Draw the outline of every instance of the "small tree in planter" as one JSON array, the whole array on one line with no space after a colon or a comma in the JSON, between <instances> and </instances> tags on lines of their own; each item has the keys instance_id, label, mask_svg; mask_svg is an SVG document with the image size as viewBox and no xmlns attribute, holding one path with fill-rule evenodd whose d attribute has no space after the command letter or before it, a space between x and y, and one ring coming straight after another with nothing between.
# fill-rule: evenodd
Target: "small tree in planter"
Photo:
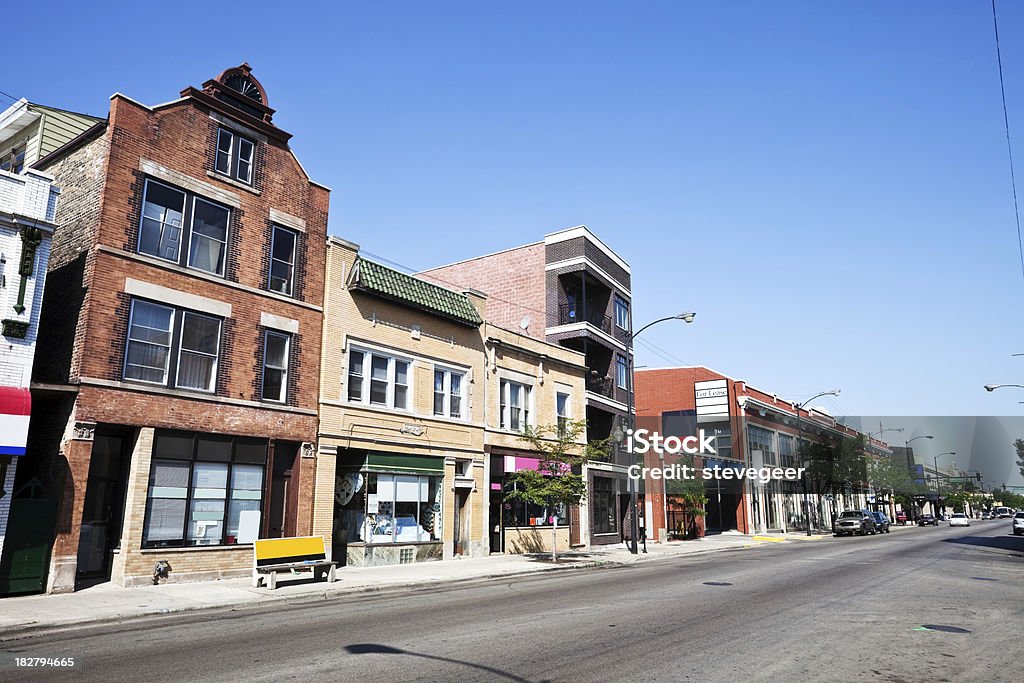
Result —
<instances>
[{"instance_id":1,"label":"small tree in planter","mask_svg":"<svg viewBox=\"0 0 1024 683\"><path fill-rule=\"evenodd\" d=\"M505 493L505 501L516 501L542 506L552 513L552 561L557 562L557 511L560 507L581 504L586 495L586 481L580 473L581 466L588 460L599 459L604 449L600 444L591 445L582 443L578 438L586 431L586 420L566 422L562 425L526 426L520 438L538 453L539 465L536 470L522 469L507 478L513 489Z\"/></svg>"},{"instance_id":2,"label":"small tree in planter","mask_svg":"<svg viewBox=\"0 0 1024 683\"><path fill-rule=\"evenodd\" d=\"M685 539L697 538L697 519L704 516L707 499L704 482L698 478L677 479L665 480L668 505L674 510L683 513L685 527L683 531ZM695 460L692 455L681 455L677 463L693 468Z\"/></svg>"}]
</instances>

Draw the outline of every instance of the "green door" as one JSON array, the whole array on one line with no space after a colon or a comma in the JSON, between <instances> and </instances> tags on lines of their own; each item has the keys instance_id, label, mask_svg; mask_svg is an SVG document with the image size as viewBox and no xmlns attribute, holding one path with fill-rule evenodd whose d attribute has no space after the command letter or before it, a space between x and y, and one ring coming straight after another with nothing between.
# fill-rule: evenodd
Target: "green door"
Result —
<instances>
[{"instance_id":1,"label":"green door","mask_svg":"<svg viewBox=\"0 0 1024 683\"><path fill-rule=\"evenodd\" d=\"M55 523L56 502L46 498L14 498L11 502L9 521L3 547L3 555L0 561L0 595L21 593L42 592L45 586Z\"/></svg>"}]
</instances>

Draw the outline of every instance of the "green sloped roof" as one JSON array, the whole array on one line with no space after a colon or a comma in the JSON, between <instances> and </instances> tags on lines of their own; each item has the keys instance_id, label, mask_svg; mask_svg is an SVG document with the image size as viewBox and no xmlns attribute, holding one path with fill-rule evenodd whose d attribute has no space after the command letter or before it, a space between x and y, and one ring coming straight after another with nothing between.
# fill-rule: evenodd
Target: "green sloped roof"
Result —
<instances>
[{"instance_id":1,"label":"green sloped roof","mask_svg":"<svg viewBox=\"0 0 1024 683\"><path fill-rule=\"evenodd\" d=\"M484 322L475 307L466 295L442 287L413 276L405 274L364 258L358 258L355 264L351 285L358 290L413 307L467 326L477 327Z\"/></svg>"}]
</instances>

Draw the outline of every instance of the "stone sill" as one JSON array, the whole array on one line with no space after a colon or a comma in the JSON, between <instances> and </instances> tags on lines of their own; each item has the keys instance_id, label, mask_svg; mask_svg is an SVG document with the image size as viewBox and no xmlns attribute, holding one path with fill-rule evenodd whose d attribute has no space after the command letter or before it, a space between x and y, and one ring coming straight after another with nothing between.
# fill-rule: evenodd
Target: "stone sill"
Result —
<instances>
[{"instance_id":1,"label":"stone sill","mask_svg":"<svg viewBox=\"0 0 1024 683\"><path fill-rule=\"evenodd\" d=\"M141 554L153 554L172 553L177 554L189 552L241 551L252 552L253 544L236 544L234 545L200 546L154 548L140 549Z\"/></svg>"}]
</instances>

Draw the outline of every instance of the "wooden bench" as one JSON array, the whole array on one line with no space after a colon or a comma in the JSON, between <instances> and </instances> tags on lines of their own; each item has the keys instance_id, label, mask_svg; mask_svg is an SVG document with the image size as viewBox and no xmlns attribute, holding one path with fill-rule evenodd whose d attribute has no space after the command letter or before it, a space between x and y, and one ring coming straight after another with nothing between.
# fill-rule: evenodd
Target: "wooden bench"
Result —
<instances>
[{"instance_id":1,"label":"wooden bench","mask_svg":"<svg viewBox=\"0 0 1024 683\"><path fill-rule=\"evenodd\" d=\"M327 569L327 581L332 584L335 580L335 562L326 559L325 544L322 536L267 539L256 539L254 543L253 587L259 587L261 581L265 580L269 589L276 589L277 572L291 572L299 570L310 570L318 582Z\"/></svg>"}]
</instances>

